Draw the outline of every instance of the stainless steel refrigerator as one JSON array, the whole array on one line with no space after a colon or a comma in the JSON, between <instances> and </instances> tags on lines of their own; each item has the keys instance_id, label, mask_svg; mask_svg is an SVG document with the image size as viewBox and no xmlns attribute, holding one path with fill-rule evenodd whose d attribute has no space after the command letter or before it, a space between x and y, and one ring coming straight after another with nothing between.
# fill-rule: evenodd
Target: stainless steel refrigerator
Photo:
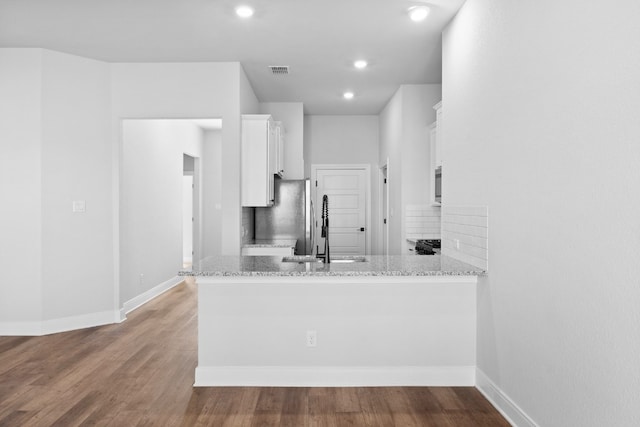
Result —
<instances>
[{"instance_id":1,"label":"stainless steel refrigerator","mask_svg":"<svg viewBox=\"0 0 640 427\"><path fill-rule=\"evenodd\" d=\"M293 239L297 240L295 254L300 255L310 255L314 253L314 231L315 215L313 203L311 199L311 191L310 180L284 180L276 178L274 184L274 195L275 201L273 207L255 208L255 239Z\"/></svg>"}]
</instances>

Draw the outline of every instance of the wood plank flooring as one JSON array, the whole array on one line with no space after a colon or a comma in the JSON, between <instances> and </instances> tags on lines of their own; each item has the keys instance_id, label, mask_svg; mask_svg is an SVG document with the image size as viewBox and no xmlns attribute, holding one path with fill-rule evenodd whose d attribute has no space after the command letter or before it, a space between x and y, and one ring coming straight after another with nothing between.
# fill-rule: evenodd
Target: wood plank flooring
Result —
<instances>
[{"instance_id":1,"label":"wood plank flooring","mask_svg":"<svg viewBox=\"0 0 640 427\"><path fill-rule=\"evenodd\" d=\"M187 281L130 314L124 323L40 337L0 337L0 426L292 426L492 426L510 426L474 387L276 388L237 387L223 388L192 388L197 358L196 284Z\"/></svg>"}]
</instances>

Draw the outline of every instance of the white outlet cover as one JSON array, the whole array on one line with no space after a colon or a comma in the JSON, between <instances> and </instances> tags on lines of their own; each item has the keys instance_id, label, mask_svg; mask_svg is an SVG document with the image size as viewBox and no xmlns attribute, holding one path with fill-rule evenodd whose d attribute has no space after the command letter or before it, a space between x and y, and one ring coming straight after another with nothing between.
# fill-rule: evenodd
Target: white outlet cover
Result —
<instances>
[{"instance_id":1,"label":"white outlet cover","mask_svg":"<svg viewBox=\"0 0 640 427\"><path fill-rule=\"evenodd\" d=\"M307 347L316 347L317 345L317 334L315 330L310 330L308 331L307 332Z\"/></svg>"}]
</instances>

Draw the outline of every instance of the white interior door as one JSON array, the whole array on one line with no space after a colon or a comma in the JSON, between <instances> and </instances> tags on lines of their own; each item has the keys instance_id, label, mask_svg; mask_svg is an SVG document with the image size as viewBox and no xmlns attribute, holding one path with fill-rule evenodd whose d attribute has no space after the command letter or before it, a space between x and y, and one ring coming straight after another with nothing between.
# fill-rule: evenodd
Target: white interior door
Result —
<instances>
[{"instance_id":1,"label":"white interior door","mask_svg":"<svg viewBox=\"0 0 640 427\"><path fill-rule=\"evenodd\" d=\"M322 215L322 202L324 194L328 196L329 218L329 236L330 252L331 256L340 255L366 255L366 240L368 173L366 169L351 169L317 168L315 177L316 183L315 199L317 226L316 233L320 253L324 252L325 240L321 237Z\"/></svg>"}]
</instances>

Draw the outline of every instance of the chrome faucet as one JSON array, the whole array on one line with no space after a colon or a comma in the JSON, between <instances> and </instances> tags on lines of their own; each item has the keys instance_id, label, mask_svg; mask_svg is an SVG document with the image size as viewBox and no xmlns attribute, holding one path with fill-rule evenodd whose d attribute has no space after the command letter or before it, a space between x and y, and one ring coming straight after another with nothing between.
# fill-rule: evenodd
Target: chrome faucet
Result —
<instances>
[{"instance_id":1,"label":"chrome faucet","mask_svg":"<svg viewBox=\"0 0 640 427\"><path fill-rule=\"evenodd\" d=\"M325 263L330 263L329 237L329 225L328 202L328 196L325 194L322 201L322 222L321 235L324 239L325 245L324 252L323 254L319 254L316 256L323 258Z\"/></svg>"}]
</instances>

